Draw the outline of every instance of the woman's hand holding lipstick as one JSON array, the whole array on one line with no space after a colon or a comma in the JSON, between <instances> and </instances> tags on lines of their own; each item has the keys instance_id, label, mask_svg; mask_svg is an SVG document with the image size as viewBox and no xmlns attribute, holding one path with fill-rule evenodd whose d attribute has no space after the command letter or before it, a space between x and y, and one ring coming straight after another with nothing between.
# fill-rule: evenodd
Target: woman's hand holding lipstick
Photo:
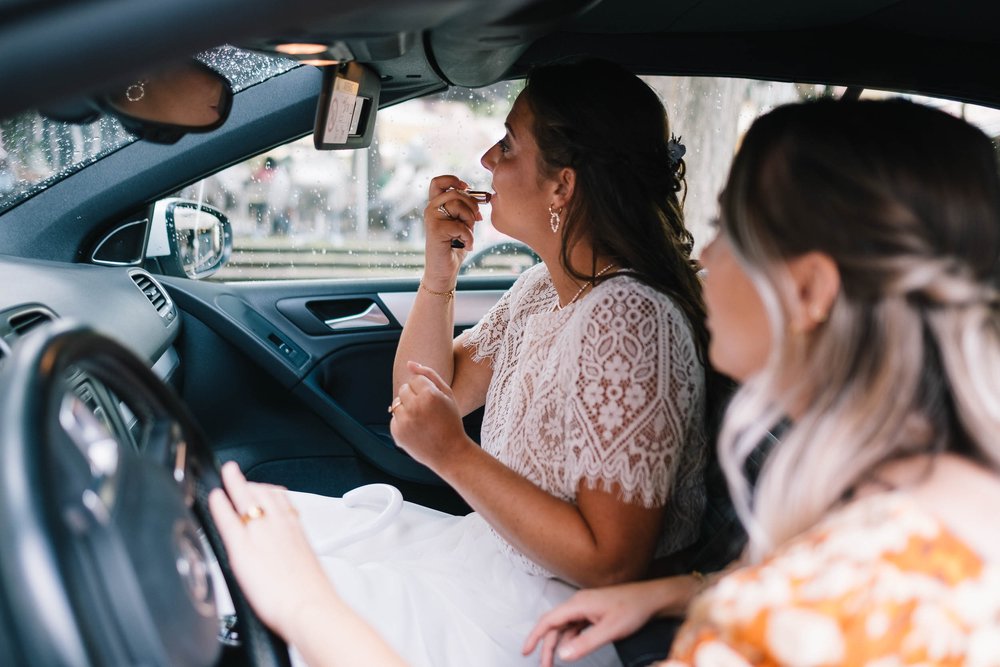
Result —
<instances>
[{"instance_id":1,"label":"woman's hand holding lipstick","mask_svg":"<svg viewBox=\"0 0 1000 667\"><path fill-rule=\"evenodd\" d=\"M432 179L429 189L429 200L424 212L426 236L426 252L427 266L424 273L427 279L443 287L440 291L447 291L454 286L455 277L466 252L472 249L474 224L483 219L479 209L480 205L489 203L492 195L489 191L469 189L469 185L454 175L442 175Z\"/></svg>"},{"instance_id":2,"label":"woman's hand holding lipstick","mask_svg":"<svg viewBox=\"0 0 1000 667\"><path fill-rule=\"evenodd\" d=\"M474 200L479 204L488 204L492 196L490 192L479 190L463 189L458 191L468 196ZM451 244L451 248L461 249L466 247L464 242L459 239L452 239Z\"/></svg>"}]
</instances>

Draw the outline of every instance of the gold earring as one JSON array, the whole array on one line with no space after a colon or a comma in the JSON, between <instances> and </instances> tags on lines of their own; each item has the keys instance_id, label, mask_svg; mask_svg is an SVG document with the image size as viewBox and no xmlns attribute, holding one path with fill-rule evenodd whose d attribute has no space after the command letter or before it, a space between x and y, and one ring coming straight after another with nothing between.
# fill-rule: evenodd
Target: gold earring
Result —
<instances>
[{"instance_id":1,"label":"gold earring","mask_svg":"<svg viewBox=\"0 0 1000 667\"><path fill-rule=\"evenodd\" d=\"M551 203L548 209L550 216L550 226L554 234L557 233L561 222L560 215L560 211L557 211Z\"/></svg>"}]
</instances>

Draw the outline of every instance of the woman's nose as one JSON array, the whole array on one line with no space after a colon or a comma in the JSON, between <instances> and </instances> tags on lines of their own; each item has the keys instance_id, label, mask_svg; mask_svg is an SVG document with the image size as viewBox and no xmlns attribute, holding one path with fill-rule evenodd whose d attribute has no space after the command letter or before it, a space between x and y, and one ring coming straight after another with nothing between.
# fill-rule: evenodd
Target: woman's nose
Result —
<instances>
[{"instance_id":1,"label":"woman's nose","mask_svg":"<svg viewBox=\"0 0 1000 667\"><path fill-rule=\"evenodd\" d=\"M481 158L481 163L484 168L491 172L493 171L493 168L496 162L494 155L494 153L497 149L497 145L495 145L485 152Z\"/></svg>"}]
</instances>

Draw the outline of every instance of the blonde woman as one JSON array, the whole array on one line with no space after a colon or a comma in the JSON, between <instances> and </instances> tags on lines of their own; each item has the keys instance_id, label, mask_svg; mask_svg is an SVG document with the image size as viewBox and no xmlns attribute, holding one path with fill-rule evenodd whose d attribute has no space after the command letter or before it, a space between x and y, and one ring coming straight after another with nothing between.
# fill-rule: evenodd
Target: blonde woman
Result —
<instances>
[{"instance_id":1,"label":"blonde woman","mask_svg":"<svg viewBox=\"0 0 1000 667\"><path fill-rule=\"evenodd\" d=\"M579 658L596 645L627 632L652 615L689 613L666 665L1000 665L1000 538L990 508L1000 507L1000 292L1000 183L993 144L979 130L942 112L899 100L886 102L810 103L781 108L759 119L747 134L722 196L719 235L703 255L712 363L745 383L726 413L719 452L751 541L743 563L686 605L698 587L692 576L581 593L544 617L528 639L526 651L543 639L543 665L555 653L565 660ZM743 476L744 460L774 423L791 418L752 491Z\"/></svg>"}]
</instances>

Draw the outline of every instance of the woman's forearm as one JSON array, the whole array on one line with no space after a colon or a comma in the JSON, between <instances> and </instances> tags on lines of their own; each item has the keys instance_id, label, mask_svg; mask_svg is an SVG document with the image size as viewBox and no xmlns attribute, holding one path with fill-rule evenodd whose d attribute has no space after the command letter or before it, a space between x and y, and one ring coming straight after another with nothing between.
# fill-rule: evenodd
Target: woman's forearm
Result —
<instances>
[{"instance_id":1,"label":"woman's forearm","mask_svg":"<svg viewBox=\"0 0 1000 667\"><path fill-rule=\"evenodd\" d=\"M406 320L396 352L393 369L393 395L398 394L400 386L411 378L411 374L407 367L407 361L413 361L434 369L448 384L452 383L454 376L453 336L454 332L454 296L441 296L455 286L426 286L422 283L416 294L412 310Z\"/></svg>"},{"instance_id":2,"label":"woman's forearm","mask_svg":"<svg viewBox=\"0 0 1000 667\"><path fill-rule=\"evenodd\" d=\"M355 665L369 665L373 667L405 667L407 663L387 644L377 632L335 594L330 594L313 600L301 608L295 626L284 629L285 639L301 653L306 663L314 667L351 667Z\"/></svg>"},{"instance_id":3,"label":"woman's forearm","mask_svg":"<svg viewBox=\"0 0 1000 667\"><path fill-rule=\"evenodd\" d=\"M597 586L635 580L645 573L654 548L662 516L662 508L649 509L620 503L610 493L603 497L604 507L598 507L589 520L578 506L549 494L477 447L472 446L435 469L498 533L532 560L564 580L579 586Z\"/></svg>"},{"instance_id":4,"label":"woman's forearm","mask_svg":"<svg viewBox=\"0 0 1000 667\"><path fill-rule=\"evenodd\" d=\"M691 602L703 589L706 584L704 575L696 574L687 574L655 579L643 583L643 596L647 602L646 607L655 617L672 618L680 618L685 616Z\"/></svg>"}]
</instances>

